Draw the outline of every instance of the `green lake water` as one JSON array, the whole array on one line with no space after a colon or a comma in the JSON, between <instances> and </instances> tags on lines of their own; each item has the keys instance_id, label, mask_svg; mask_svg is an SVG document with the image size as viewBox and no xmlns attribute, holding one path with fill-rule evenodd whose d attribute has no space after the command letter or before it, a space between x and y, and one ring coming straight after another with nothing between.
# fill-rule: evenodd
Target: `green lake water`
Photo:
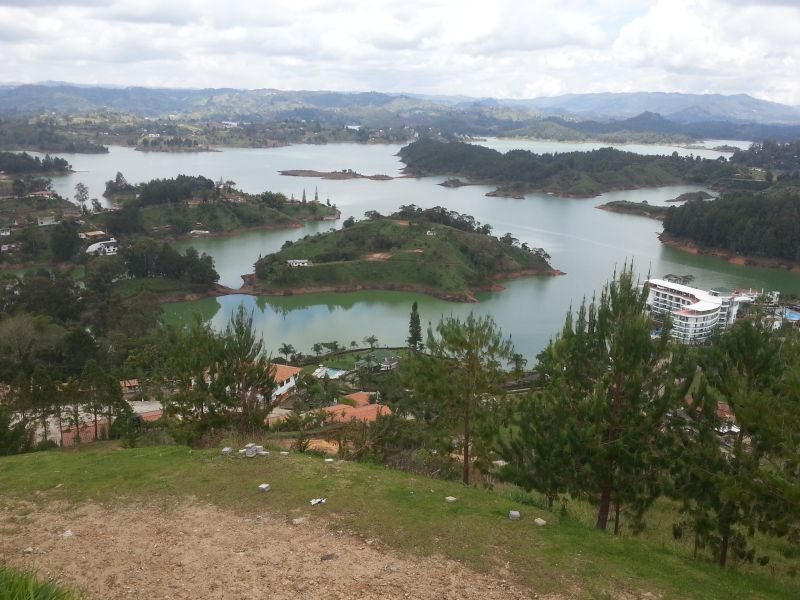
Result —
<instances>
[{"instance_id":1,"label":"green lake water","mask_svg":"<svg viewBox=\"0 0 800 600\"><path fill-rule=\"evenodd\" d=\"M343 219L352 215L359 218L370 209L389 214L405 203L428 207L440 205L470 215L492 226L495 234L509 233L532 246L543 247L551 255L553 267L565 272L564 276L521 279L505 283L506 291L478 295L478 304L453 304L416 294L396 292L364 292L344 294L320 294L282 298L261 298L239 295L168 305L165 318L173 323L186 322L198 311L216 327L223 327L240 302L253 311L255 322L273 353L285 341L306 352L314 343L336 340L345 345L375 334L382 344L400 345L406 336L411 302L418 301L422 323L435 322L443 315L491 314L524 355L532 360L560 328L566 311L597 291L623 261L632 260L641 275L694 275L696 287L753 287L800 293L800 275L776 270L735 266L717 258L691 255L662 245L656 237L662 226L655 220L597 210L596 205L613 200L644 201L659 205L681 193L703 189L687 185L614 192L590 199L566 199L544 194L531 194L521 200L485 197L488 186L471 186L453 189L435 185L445 178L401 178L388 181L354 180L335 181L280 176L277 171L288 169L339 170L349 168L364 174L399 175L402 165L396 156L399 146L381 145L332 144L268 149L233 149L222 152L190 154L147 154L116 147L107 155L66 155L77 172L55 180L56 190L68 197L78 180L88 184L92 196L101 196L105 181L121 171L131 183L183 173L230 179L247 192L278 191L300 198L303 188L310 199L317 189L321 200L328 198L341 210ZM183 248L190 245L213 256L224 286L240 287L242 274L251 272L257 256L276 251L287 240L340 225L326 221L287 231L252 231L233 238L196 239L179 243ZM483 143L503 151L519 147L542 153L591 149L601 145L491 139ZM711 158L721 155L716 151L640 145L619 147L641 153L691 153ZM723 141L707 142L709 148Z\"/></svg>"}]
</instances>

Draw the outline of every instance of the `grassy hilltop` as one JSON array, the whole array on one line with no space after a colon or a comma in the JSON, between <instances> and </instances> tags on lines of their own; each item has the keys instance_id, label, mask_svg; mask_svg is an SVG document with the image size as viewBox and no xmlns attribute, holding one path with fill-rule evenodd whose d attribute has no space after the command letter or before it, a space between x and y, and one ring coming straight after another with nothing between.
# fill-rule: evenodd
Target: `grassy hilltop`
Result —
<instances>
[{"instance_id":1,"label":"grassy hilltop","mask_svg":"<svg viewBox=\"0 0 800 600\"><path fill-rule=\"evenodd\" d=\"M310 236L256 262L255 286L267 293L299 293L305 291L346 291L365 289L413 290L452 300L470 301L475 291L491 289L495 280L525 275L555 274L543 251L518 245L511 236L498 238L488 234L488 227L476 225L473 219L438 209L425 211L410 209L388 217L379 216L360 222L349 221L342 230ZM306 267L289 267L286 262L291 259L309 259L312 264Z\"/></svg>"}]
</instances>

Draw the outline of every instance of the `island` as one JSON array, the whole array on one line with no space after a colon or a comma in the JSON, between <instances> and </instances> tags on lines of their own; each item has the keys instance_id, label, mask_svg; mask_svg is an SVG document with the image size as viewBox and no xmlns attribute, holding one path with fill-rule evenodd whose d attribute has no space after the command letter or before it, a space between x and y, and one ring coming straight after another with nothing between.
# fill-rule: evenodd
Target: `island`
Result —
<instances>
[{"instance_id":1,"label":"island","mask_svg":"<svg viewBox=\"0 0 800 600\"><path fill-rule=\"evenodd\" d=\"M289 199L285 195L268 191L260 194L248 194L236 188L234 181L214 180L201 176L178 175L174 178L156 179L137 185L129 184L122 173L117 173L116 178L107 182L104 195L116 204L115 210L100 212L93 216L98 225L116 235L138 234L164 238L176 238L202 235L219 236L230 236L249 229L275 229L300 227L305 221L332 221L338 219L339 211L335 206L315 200L308 201Z\"/></svg>"},{"instance_id":2,"label":"island","mask_svg":"<svg viewBox=\"0 0 800 600\"><path fill-rule=\"evenodd\" d=\"M245 277L247 293L268 295L288 295L325 292L347 292L372 289L421 292L444 300L458 302L476 302L476 292L503 290L498 281L525 276L549 276L563 274L550 266L546 252L520 243L509 234L499 237L491 235L489 226L478 223L472 217L439 207L424 210L410 205L387 217L371 211L363 221L347 220L341 230L307 236L293 243L287 242L279 252L265 256L256 263L255 274Z\"/></svg>"},{"instance_id":3,"label":"island","mask_svg":"<svg viewBox=\"0 0 800 600\"><path fill-rule=\"evenodd\" d=\"M679 156L676 152L669 156L645 155L608 148L603 148L586 152L571 152L551 154L537 154L524 150L514 150L504 153L486 147L453 141L449 142L438 139L424 138L403 147L398 154L406 165L404 173L415 176L440 176L463 177L473 183L492 184L499 187L488 196L521 197L530 192L545 192L564 197L592 197L608 191L689 183L695 183L724 188L734 181L740 186L742 181L751 178L750 170L725 161Z\"/></svg>"},{"instance_id":4,"label":"island","mask_svg":"<svg viewBox=\"0 0 800 600\"><path fill-rule=\"evenodd\" d=\"M710 194L704 191L700 190L701 191L683 193L676 197L671 199L666 200L666 202L674 203L685 202L693 200L707 200L715 198Z\"/></svg>"},{"instance_id":5,"label":"island","mask_svg":"<svg viewBox=\"0 0 800 600\"><path fill-rule=\"evenodd\" d=\"M301 170L283 170L279 171L280 175L286 176L305 177L318 178L331 180L367 179L377 181L383 181L395 179L392 177L384 174L364 175L356 172L351 169L344 169L340 171L335 171L327 172L312 170Z\"/></svg>"},{"instance_id":6,"label":"island","mask_svg":"<svg viewBox=\"0 0 800 600\"><path fill-rule=\"evenodd\" d=\"M665 218L668 208L661 206L651 205L645 201L641 202L632 202L624 201L613 201L599 205L596 208L610 212L640 216L646 217L658 220L662 220Z\"/></svg>"}]
</instances>

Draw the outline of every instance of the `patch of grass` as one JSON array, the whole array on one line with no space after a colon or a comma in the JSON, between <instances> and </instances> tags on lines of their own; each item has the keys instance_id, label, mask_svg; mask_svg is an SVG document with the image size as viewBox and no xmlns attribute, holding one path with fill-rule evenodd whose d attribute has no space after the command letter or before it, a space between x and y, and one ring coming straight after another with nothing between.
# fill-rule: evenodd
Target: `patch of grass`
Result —
<instances>
[{"instance_id":1,"label":"patch of grass","mask_svg":"<svg viewBox=\"0 0 800 600\"><path fill-rule=\"evenodd\" d=\"M0 565L0 600L78 600L79 596L68 590L51 582L43 581L37 578L35 574L16 571Z\"/></svg>"},{"instance_id":2,"label":"patch of grass","mask_svg":"<svg viewBox=\"0 0 800 600\"><path fill-rule=\"evenodd\" d=\"M517 579L539 592L566 592L574 596L595 598L652 593L668 598L796 598L800 593L798 584L768 577L768 572L722 570L707 562L693 562L687 554L654 540L619 537L594 530L573 518L562 518L537 506L536 502L501 490L496 492L408 474L367 464L346 462L326 463L319 458L293 453L284 457L274 452L267 458L223 457L218 450L199 451L177 446L122 449L110 443L88 444L78 452L49 451L0 459L0 490L7 501L33 498L35 502L134 501L192 497L243 513L266 511L288 517L302 515L364 537L375 538L397 549L423 555L437 554L463 561L476 570L487 571L506 564ZM506 515L511 508L522 512L521 521L511 522ZM327 496L327 505L310 507L310 498ZM264 481L273 485L270 494L258 493L257 486ZM538 528L532 520L541 516L549 524ZM452 505L443 499L450 494L458 499Z\"/></svg>"}]
</instances>

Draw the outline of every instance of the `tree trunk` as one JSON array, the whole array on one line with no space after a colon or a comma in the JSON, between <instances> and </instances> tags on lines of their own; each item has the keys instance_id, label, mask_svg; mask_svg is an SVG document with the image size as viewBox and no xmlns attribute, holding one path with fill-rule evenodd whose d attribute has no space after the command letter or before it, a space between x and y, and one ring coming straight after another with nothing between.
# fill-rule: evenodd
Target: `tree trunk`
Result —
<instances>
[{"instance_id":1,"label":"tree trunk","mask_svg":"<svg viewBox=\"0 0 800 600\"><path fill-rule=\"evenodd\" d=\"M470 474L470 407L471 409L470 402L468 399L465 409L464 416L463 465L463 483L469 486Z\"/></svg>"},{"instance_id":2,"label":"tree trunk","mask_svg":"<svg viewBox=\"0 0 800 600\"><path fill-rule=\"evenodd\" d=\"M599 504L595 528L601 530L606 530L608 518L610 510L612 489L610 483L606 483L602 490Z\"/></svg>"},{"instance_id":3,"label":"tree trunk","mask_svg":"<svg viewBox=\"0 0 800 600\"><path fill-rule=\"evenodd\" d=\"M94 432L94 441L98 441L98 412L96 408L93 409Z\"/></svg>"},{"instance_id":4,"label":"tree trunk","mask_svg":"<svg viewBox=\"0 0 800 600\"><path fill-rule=\"evenodd\" d=\"M619 535L620 525L620 504L617 498L614 503L615 507L614 536Z\"/></svg>"},{"instance_id":5,"label":"tree trunk","mask_svg":"<svg viewBox=\"0 0 800 600\"><path fill-rule=\"evenodd\" d=\"M722 536L720 551L719 562L719 566L724 568L726 566L730 534L726 531Z\"/></svg>"},{"instance_id":6,"label":"tree trunk","mask_svg":"<svg viewBox=\"0 0 800 600\"><path fill-rule=\"evenodd\" d=\"M73 405L73 413L74 421L76 432L76 436L73 441L74 444L81 444L80 425L80 406L76 404L77 405Z\"/></svg>"}]
</instances>

